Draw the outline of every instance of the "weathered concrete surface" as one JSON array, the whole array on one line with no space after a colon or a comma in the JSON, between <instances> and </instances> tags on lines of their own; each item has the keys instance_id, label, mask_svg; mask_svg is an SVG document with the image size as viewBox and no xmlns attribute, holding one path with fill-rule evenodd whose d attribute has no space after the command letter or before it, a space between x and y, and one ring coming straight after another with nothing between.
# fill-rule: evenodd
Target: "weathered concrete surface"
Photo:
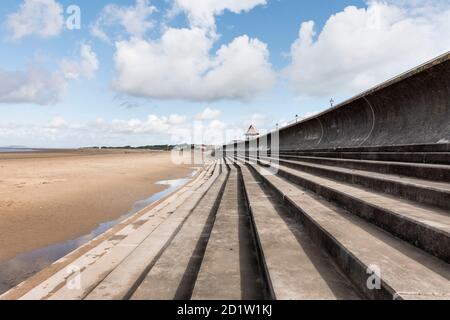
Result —
<instances>
[{"instance_id":1,"label":"weathered concrete surface","mask_svg":"<svg viewBox=\"0 0 450 320\"><path fill-rule=\"evenodd\" d=\"M360 160L352 159L340 159L324 157L300 156L288 154L280 154L280 158L288 160L295 160L299 161L338 167L382 173L406 176L435 181L450 182L450 167L447 165L429 164L421 163L405 163L389 161Z\"/></svg>"},{"instance_id":2,"label":"weathered concrete surface","mask_svg":"<svg viewBox=\"0 0 450 320\"><path fill-rule=\"evenodd\" d=\"M197 279L192 296L193 300L220 299L238 300L243 299L262 299L264 295L256 261L256 254L254 250L250 232L250 223L248 213L244 211L240 202L238 173L235 167L231 164L230 173L221 202Z\"/></svg>"},{"instance_id":3,"label":"weathered concrete surface","mask_svg":"<svg viewBox=\"0 0 450 320\"><path fill-rule=\"evenodd\" d=\"M227 176L227 169L222 167L222 171L219 177L207 192L205 196L194 210L182 227L179 232L138 287L131 297L134 300L157 300L190 299L198 271L211 230L217 208L220 202Z\"/></svg>"},{"instance_id":4,"label":"weathered concrete surface","mask_svg":"<svg viewBox=\"0 0 450 320\"><path fill-rule=\"evenodd\" d=\"M279 131L280 150L297 150L345 148L371 146L384 146L430 144L443 144L449 152L450 133L450 52L430 62L378 86L313 117L284 128ZM241 142L237 148L244 152L245 144ZM233 151L233 144L227 146L227 150ZM270 133L266 139L270 141Z\"/></svg>"},{"instance_id":5,"label":"weathered concrete surface","mask_svg":"<svg viewBox=\"0 0 450 320\"><path fill-rule=\"evenodd\" d=\"M296 213L299 219L309 232L310 237L326 251L359 289L372 299L402 299L411 295L444 299L450 299L450 269L447 264L429 255L386 233L357 217L348 214L344 211L324 201L316 195L308 193L297 186L274 175L261 174L261 178L275 191L289 208ZM380 289L374 290L367 286L368 275L367 270L373 271L377 268L382 271ZM264 168L251 164L259 172L264 172Z\"/></svg>"},{"instance_id":6,"label":"weathered concrete surface","mask_svg":"<svg viewBox=\"0 0 450 320\"><path fill-rule=\"evenodd\" d=\"M380 227L398 237L445 261L450 263L450 216L446 210L420 205L414 202L402 200L383 193L361 188L348 184L336 181L329 178L316 176L312 174L282 166L278 166L278 175L314 192L329 201L337 204L341 207L358 216ZM260 160L260 163L268 165L268 162Z\"/></svg>"},{"instance_id":7,"label":"weathered concrete surface","mask_svg":"<svg viewBox=\"0 0 450 320\"><path fill-rule=\"evenodd\" d=\"M355 184L360 186L387 193L397 197L439 207L443 209L450 210L450 184L438 181L432 181L408 177L362 170L350 169L332 166L315 164L307 162L286 160L282 159L274 159L280 164L307 172L313 174L333 179L339 181ZM271 158L261 158L265 160Z\"/></svg>"},{"instance_id":8,"label":"weathered concrete surface","mask_svg":"<svg viewBox=\"0 0 450 320\"><path fill-rule=\"evenodd\" d=\"M450 153L446 152L421 152L405 151L395 152L391 151L387 152L367 151L358 150L350 151L346 150L338 151L313 151L308 151L283 152L282 156L304 156L322 158L329 158L346 160L350 159L372 161L382 161L406 163L427 164L439 164L450 165ZM432 145L434 148L442 145Z\"/></svg>"},{"instance_id":9,"label":"weathered concrete surface","mask_svg":"<svg viewBox=\"0 0 450 320\"><path fill-rule=\"evenodd\" d=\"M242 172L245 189L257 236L268 279L274 299L291 300L299 300L321 299L328 300L343 299L347 300L358 299L358 295L350 283L335 267L328 256L313 243L304 230L293 218L286 214L280 204L271 194L267 194L259 182L253 176L248 168L240 162L239 164Z\"/></svg>"},{"instance_id":10,"label":"weathered concrete surface","mask_svg":"<svg viewBox=\"0 0 450 320\"><path fill-rule=\"evenodd\" d=\"M266 298L299 299L450 299L450 180L449 106L450 101L449 64L450 58L448 54L436 60L358 96L330 110L280 131L280 150L267 150L267 145L258 139L225 146L228 152L227 167L231 170L228 180L212 167L167 203L151 210L75 261L81 266L82 286L78 289L68 289L67 284L73 278L61 270L22 297L32 299L245 299ZM229 160L235 156L240 160L235 164ZM269 143L277 137L268 135Z\"/></svg>"},{"instance_id":11,"label":"weathered concrete surface","mask_svg":"<svg viewBox=\"0 0 450 320\"><path fill-rule=\"evenodd\" d=\"M153 231L128 255L91 291L88 294L84 299L93 300L115 300L128 299L168 245L179 231L183 224L206 193L219 176L218 166L211 177L196 189L192 188L186 192L186 197L182 203L174 209L169 211L170 216L166 219Z\"/></svg>"}]
</instances>

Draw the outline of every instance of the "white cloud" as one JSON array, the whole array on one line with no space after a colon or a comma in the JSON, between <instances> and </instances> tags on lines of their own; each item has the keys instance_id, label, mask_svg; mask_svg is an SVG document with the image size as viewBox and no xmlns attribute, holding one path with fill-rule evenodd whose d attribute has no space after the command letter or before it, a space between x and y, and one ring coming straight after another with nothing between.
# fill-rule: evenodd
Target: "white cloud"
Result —
<instances>
[{"instance_id":1,"label":"white cloud","mask_svg":"<svg viewBox=\"0 0 450 320\"><path fill-rule=\"evenodd\" d=\"M117 137L130 135L135 137L140 136L144 136L159 137L160 141L164 141L172 143L204 143L208 144L217 142L221 143L226 135L226 131L227 125L223 122L218 120L214 120L206 124L198 122L187 124L184 116L174 114L167 116L159 116L151 114L145 120L135 119L125 120L119 119L108 122L100 119L90 125L90 130L94 131L101 135L112 135Z\"/></svg>"},{"instance_id":2,"label":"white cloud","mask_svg":"<svg viewBox=\"0 0 450 320\"><path fill-rule=\"evenodd\" d=\"M202 112L197 115L196 115L195 119L200 121L205 120L211 120L215 119L219 117L221 113L221 111L216 109L212 109L208 107L202 111Z\"/></svg>"},{"instance_id":3,"label":"white cloud","mask_svg":"<svg viewBox=\"0 0 450 320\"><path fill-rule=\"evenodd\" d=\"M0 118L0 141L6 141L5 145L13 143L14 144L29 145L31 140L32 145L45 146L71 146L76 147L94 145L140 145L170 143L191 143L220 144L236 139L242 139L245 127L238 124L231 125L217 119L207 122L196 121L188 123L185 116L177 114L161 115L150 114L144 118L106 120L99 118L94 121L83 123L73 123L60 116L56 116L43 123L34 122L18 122L14 123L4 122Z\"/></svg>"},{"instance_id":4,"label":"white cloud","mask_svg":"<svg viewBox=\"0 0 450 320\"><path fill-rule=\"evenodd\" d=\"M266 116L262 114L258 113L254 113L249 119L245 121L244 126L254 125L257 129L262 129L262 127L267 125L268 120Z\"/></svg>"},{"instance_id":5,"label":"white cloud","mask_svg":"<svg viewBox=\"0 0 450 320\"><path fill-rule=\"evenodd\" d=\"M214 39L208 35L207 31L199 28L185 29L168 28L159 40L153 40L133 39L116 43L115 63L117 72L115 86L117 90L131 95L162 99L184 99L194 101L211 101L225 99L247 100L266 90L273 84L275 77L268 59L269 53L266 45L258 40L243 36L234 39L230 44L221 46L212 57L209 53L214 43Z\"/></svg>"},{"instance_id":6,"label":"white cloud","mask_svg":"<svg viewBox=\"0 0 450 320\"><path fill-rule=\"evenodd\" d=\"M63 8L59 3L54 0L25 0L21 5L18 11L8 15L6 25L11 33L11 39L18 40L31 35L36 35L42 38L47 38L59 35L63 28L64 23Z\"/></svg>"},{"instance_id":7,"label":"white cloud","mask_svg":"<svg viewBox=\"0 0 450 320\"><path fill-rule=\"evenodd\" d=\"M142 134L151 133L170 134L176 130L179 126L185 122L186 118L187 117L176 114L172 114L167 117L163 116L160 117L151 113L145 120L136 119L124 120L117 119L108 124L104 122L96 124L104 129L112 133L131 134Z\"/></svg>"},{"instance_id":8,"label":"white cloud","mask_svg":"<svg viewBox=\"0 0 450 320\"><path fill-rule=\"evenodd\" d=\"M118 119L108 122L102 119L98 119L93 123L87 126L90 132L96 132L101 135L115 135L116 137L129 135L136 136L144 135L157 136L164 141L172 143L204 143L208 144L213 143L221 143L225 141L224 137L236 133L235 129L227 129L227 124L217 119L211 121L207 123L199 122L187 123L185 116L174 114L166 116L159 116L151 114L145 119L130 119L126 120L122 119Z\"/></svg>"},{"instance_id":9,"label":"white cloud","mask_svg":"<svg viewBox=\"0 0 450 320\"><path fill-rule=\"evenodd\" d=\"M215 16L222 14L226 9L234 13L239 13L250 10L259 5L265 5L268 0L198 0L194 1L190 0L174 0L174 11L184 11L187 15L191 26L206 28L215 28Z\"/></svg>"},{"instance_id":10,"label":"white cloud","mask_svg":"<svg viewBox=\"0 0 450 320\"><path fill-rule=\"evenodd\" d=\"M221 46L216 52L211 52L218 37L215 31L215 16L221 14L226 10L236 13L250 10L258 5L265 4L267 0L245 0L241 1L227 0L189 1L175 0L171 13L183 11L189 16L190 28L164 28L161 37L154 39L147 39L144 33L153 26L148 17L156 10L148 1L138 0L135 7L120 7L113 5L107 5L91 28L93 34L103 40L109 41L108 35L104 28L119 24L126 28L131 37L115 42L116 50L114 57L116 70L116 76L112 86L118 91L132 96L159 99L199 101L234 100L249 100L271 87L275 80L275 75L268 60L269 52L266 45L257 39L251 39L246 35L236 38L231 43ZM133 27L134 23L141 28Z\"/></svg>"},{"instance_id":11,"label":"white cloud","mask_svg":"<svg viewBox=\"0 0 450 320\"><path fill-rule=\"evenodd\" d=\"M91 31L92 35L104 41L110 41L109 37L105 29L113 28L118 25L125 29L128 34L134 37L143 37L147 31L153 27L153 22L149 19L152 13L156 11L156 7L152 6L148 0L136 0L135 6L119 6L114 4L110 4L104 7L101 12L95 23L91 25Z\"/></svg>"},{"instance_id":12,"label":"white cloud","mask_svg":"<svg viewBox=\"0 0 450 320\"><path fill-rule=\"evenodd\" d=\"M96 54L91 49L90 45L81 45L80 50L80 60L62 60L59 69L55 71L51 71L31 65L28 66L25 71L9 71L0 69L0 103L31 103L43 105L55 104L62 98L66 91L68 80L78 79L81 77L88 78L92 78L99 65Z\"/></svg>"},{"instance_id":13,"label":"white cloud","mask_svg":"<svg viewBox=\"0 0 450 320\"><path fill-rule=\"evenodd\" d=\"M59 100L65 91L66 83L63 77L57 72L52 73L48 71L30 66L24 71L17 71L13 72L0 69L0 103L34 103L43 105L52 104Z\"/></svg>"},{"instance_id":14,"label":"white cloud","mask_svg":"<svg viewBox=\"0 0 450 320\"><path fill-rule=\"evenodd\" d=\"M68 124L64 118L60 116L57 116L53 118L50 124L50 127L55 128L63 128L67 126Z\"/></svg>"},{"instance_id":15,"label":"white cloud","mask_svg":"<svg viewBox=\"0 0 450 320\"><path fill-rule=\"evenodd\" d=\"M367 8L348 7L329 18L321 32L317 35L312 21L302 23L299 33L299 37L291 47L292 63L285 71L294 89L302 95L319 96L329 96L333 94L354 94L409 69L450 49L450 2L443 1L418 0L414 1L394 0L382 1L375 0L367 2Z\"/></svg>"},{"instance_id":16,"label":"white cloud","mask_svg":"<svg viewBox=\"0 0 450 320\"><path fill-rule=\"evenodd\" d=\"M86 44L82 44L80 48L80 61L70 60L64 59L61 63L61 69L64 75L68 79L78 79L81 77L89 78L93 78L95 74L99 67L99 62L96 54L92 51L91 46Z\"/></svg>"},{"instance_id":17,"label":"white cloud","mask_svg":"<svg viewBox=\"0 0 450 320\"><path fill-rule=\"evenodd\" d=\"M222 130L226 128L227 127L225 123L221 121L216 119L217 120L213 120L208 124L209 128L213 129Z\"/></svg>"},{"instance_id":18,"label":"white cloud","mask_svg":"<svg viewBox=\"0 0 450 320\"><path fill-rule=\"evenodd\" d=\"M186 116L182 116L177 114L171 114L168 119L168 123L172 125L179 125L185 123L186 119Z\"/></svg>"}]
</instances>

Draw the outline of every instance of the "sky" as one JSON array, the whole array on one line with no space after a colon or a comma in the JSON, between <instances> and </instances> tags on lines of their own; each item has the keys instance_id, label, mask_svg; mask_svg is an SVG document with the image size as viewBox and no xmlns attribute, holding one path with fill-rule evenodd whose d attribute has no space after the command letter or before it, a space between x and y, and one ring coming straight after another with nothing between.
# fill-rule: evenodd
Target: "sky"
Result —
<instances>
[{"instance_id":1,"label":"sky","mask_svg":"<svg viewBox=\"0 0 450 320\"><path fill-rule=\"evenodd\" d=\"M330 107L330 98L336 104L450 50L450 0L122 0L3 0L0 6L0 146L17 146L63 148L91 146L112 146L190 143L220 144L241 137L251 123L262 133L293 120L309 117Z\"/></svg>"}]
</instances>

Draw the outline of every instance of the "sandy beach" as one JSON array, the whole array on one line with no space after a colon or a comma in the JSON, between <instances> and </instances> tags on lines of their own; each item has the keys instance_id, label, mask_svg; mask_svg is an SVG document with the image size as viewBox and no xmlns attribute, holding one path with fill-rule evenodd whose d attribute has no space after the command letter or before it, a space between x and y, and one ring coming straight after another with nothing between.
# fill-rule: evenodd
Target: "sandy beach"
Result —
<instances>
[{"instance_id":1,"label":"sandy beach","mask_svg":"<svg viewBox=\"0 0 450 320\"><path fill-rule=\"evenodd\" d=\"M189 175L194 169L188 165L177 166L171 162L169 152L139 152L115 150L75 150L65 151L0 154L0 262L29 251L63 241L76 238L89 232L97 227L99 223L116 219L130 210L135 202L148 197L166 188L166 186L154 184L159 181L183 178Z\"/></svg>"}]
</instances>

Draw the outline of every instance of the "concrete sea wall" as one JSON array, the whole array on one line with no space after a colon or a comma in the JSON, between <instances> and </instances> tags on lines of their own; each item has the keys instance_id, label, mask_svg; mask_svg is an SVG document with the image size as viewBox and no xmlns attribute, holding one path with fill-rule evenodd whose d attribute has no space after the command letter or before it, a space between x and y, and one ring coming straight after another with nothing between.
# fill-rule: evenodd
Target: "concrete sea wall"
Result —
<instances>
[{"instance_id":1,"label":"concrete sea wall","mask_svg":"<svg viewBox=\"0 0 450 320\"><path fill-rule=\"evenodd\" d=\"M447 53L429 62L403 74L317 115L278 130L280 151L295 150L310 150L410 145L438 145L439 150L449 150L450 132L450 53ZM240 150L247 149L253 145L265 146L265 140L269 146L272 137L276 133L271 133L261 137L257 141L241 142L236 146ZM229 150L234 149L234 144L225 146Z\"/></svg>"}]
</instances>

